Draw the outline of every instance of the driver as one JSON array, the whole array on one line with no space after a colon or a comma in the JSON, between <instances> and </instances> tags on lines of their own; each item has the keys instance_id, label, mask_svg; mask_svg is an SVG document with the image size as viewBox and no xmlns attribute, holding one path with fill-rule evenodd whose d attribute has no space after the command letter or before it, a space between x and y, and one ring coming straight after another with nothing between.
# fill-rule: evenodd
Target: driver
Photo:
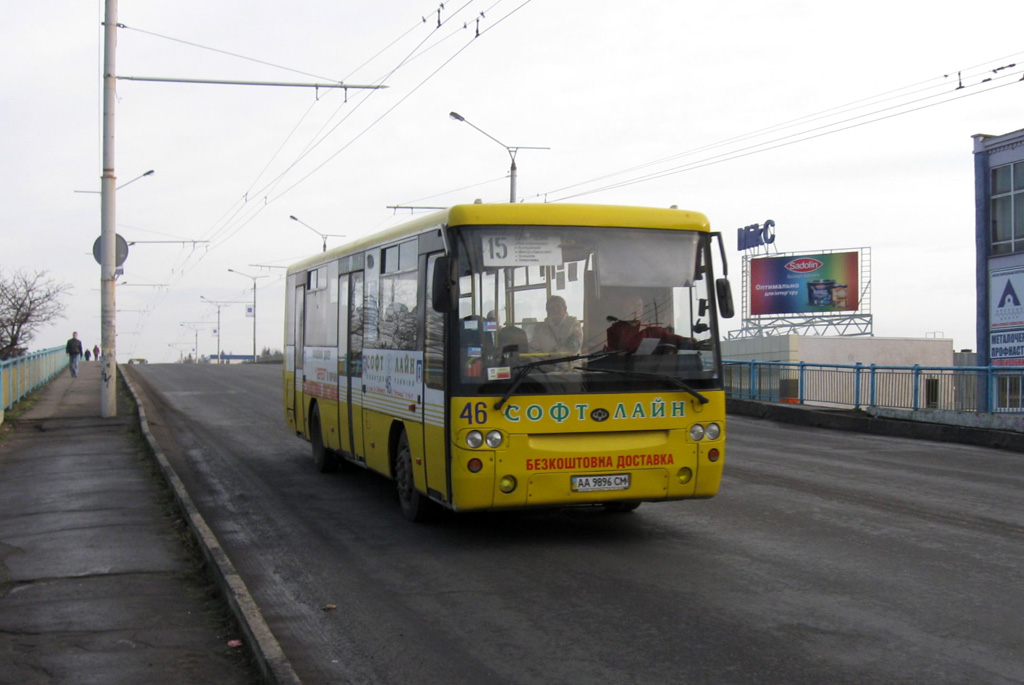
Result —
<instances>
[{"instance_id":1,"label":"driver","mask_svg":"<svg viewBox=\"0 0 1024 685\"><path fill-rule=\"evenodd\" d=\"M606 330L607 350L623 353L635 353L643 340L652 338L659 340L657 351L658 354L673 353L678 349L691 348L695 345L693 339L683 337L654 324L643 325L644 299L638 295L628 295L618 298L618 310L622 317L611 316L607 318L614 323Z\"/></svg>"}]
</instances>

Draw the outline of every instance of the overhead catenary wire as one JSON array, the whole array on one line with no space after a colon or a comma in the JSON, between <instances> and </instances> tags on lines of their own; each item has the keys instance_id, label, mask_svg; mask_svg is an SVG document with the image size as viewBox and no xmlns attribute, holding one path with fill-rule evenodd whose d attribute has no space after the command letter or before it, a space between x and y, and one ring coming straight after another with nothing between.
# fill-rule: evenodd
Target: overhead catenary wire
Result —
<instances>
[{"instance_id":1,"label":"overhead catenary wire","mask_svg":"<svg viewBox=\"0 0 1024 685\"><path fill-rule=\"evenodd\" d=\"M251 223L271 203L271 199L260 195L260 191L272 189L294 169L297 160L289 164L286 169L262 188L258 189L253 185L249 191L235 201L218 222L203 234L203 238L210 240L212 244L203 250L180 251L171 268L170 287L158 295L150 310L157 310L170 290L184 279L188 273L214 251ZM278 199L320 170L407 100L414 93L469 47L486 30L481 31L423 79L408 93L312 170L282 192L275 194L274 200ZM436 27L425 39L421 41L382 77L382 81L425 52L423 47L436 32ZM303 152L303 156L308 155L309 151L319 145L343 123L344 119L324 134L314 137ZM263 176L285 147L299 124L277 149L257 177ZM527 0L493 23L498 25L532 0ZM469 7L475 0L468 0L459 10ZM380 51L363 65L368 64L384 52ZM488 7L487 12L503 0L498 0ZM451 34L457 35L464 29L460 28ZM413 30L409 29L401 35L406 36ZM358 105L365 98L355 99ZM307 112L317 105L319 101L314 103ZM450 36L441 39L440 43L450 38ZM398 43L396 38L389 46Z\"/></svg>"},{"instance_id":2,"label":"overhead catenary wire","mask_svg":"<svg viewBox=\"0 0 1024 685\"><path fill-rule=\"evenodd\" d=\"M939 78L939 83L922 89L918 86L937 80L931 79L818 112L666 157L538 194L548 202L558 202L641 183L775 149L918 111L1021 82L1011 78L1020 75L1021 71L998 74L1013 64L995 68L990 67L1016 55L1009 56L992 60L970 68L971 78L977 79L981 74L991 72L997 74L967 86L960 84L953 91L949 90L949 73ZM794 128L803 123L811 123L863 109L872 104L889 103L896 99L893 94L904 92L902 102L811 128L805 128L794 133L697 160L686 164L585 190L552 198L555 194L679 159L760 137L770 133ZM942 87L943 92L912 100L905 98ZM944 98L938 102L922 105L918 104L937 98ZM1009 81L1000 85L987 85L997 80ZM982 88L957 95L959 90ZM974 73L982 66L986 67L982 72Z\"/></svg>"},{"instance_id":3,"label":"overhead catenary wire","mask_svg":"<svg viewBox=\"0 0 1024 685\"><path fill-rule=\"evenodd\" d=\"M257 214L265 208L302 184L332 161L377 125L474 43L477 38L487 32L487 29L474 36L441 64L426 76L395 103L354 135L344 144L316 166L286 188L272 196L265 196L264 201L258 209ZM502 22L533 0L526 0L518 6L496 21L495 25ZM248 224L248 219L226 235L225 240L233 236ZM407 57L389 73L389 75L409 61ZM334 131L344 120L336 125L328 134ZM471 2L467 2L460 9L467 7ZM294 167L294 163L282 175ZM415 54L415 50L409 54Z\"/></svg>"},{"instance_id":4,"label":"overhead catenary wire","mask_svg":"<svg viewBox=\"0 0 1024 685\"><path fill-rule=\"evenodd\" d=\"M940 77L934 77L874 95L772 125L689 150L620 170L607 173L601 176L552 190L547 193L556 193L590 183L668 162L682 157L760 136L771 132L792 128L802 123L819 120L842 113L866 107L870 104L893 100L899 97L904 97L930 89L947 88L952 74L945 74ZM1017 58L1024 53L1016 53L974 65L963 70L970 72L981 69L981 73L995 72L989 65L996 64L1004 64L1006 60ZM925 88L919 87L931 84Z\"/></svg>"},{"instance_id":5,"label":"overhead catenary wire","mask_svg":"<svg viewBox=\"0 0 1024 685\"><path fill-rule=\"evenodd\" d=\"M225 240L229 239L248 224L262 210L256 205L256 211L247 218L237 220L242 209L251 202L252 197L264 197L264 205L269 204L266 197L293 169L354 113L363 102L369 97L367 96L357 100L346 116L325 133L323 132L340 109L336 110L295 159L271 180L259 188L255 188L255 180L246 193L241 204L233 214L233 218L220 224L220 228L215 228L210 235L215 241L225 234ZM372 82L382 83L406 64L411 56L429 39L429 34L394 67L382 77ZM322 164L304 177L303 181L320 168ZM470 4L473 0L468 1L456 13ZM346 147L355 141L349 141ZM349 104L347 100L342 106Z\"/></svg>"}]
</instances>

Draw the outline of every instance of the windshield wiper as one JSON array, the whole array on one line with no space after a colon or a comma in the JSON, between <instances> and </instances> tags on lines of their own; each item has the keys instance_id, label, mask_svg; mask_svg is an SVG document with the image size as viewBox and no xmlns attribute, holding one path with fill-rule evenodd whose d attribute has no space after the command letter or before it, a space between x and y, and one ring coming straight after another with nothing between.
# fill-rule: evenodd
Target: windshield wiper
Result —
<instances>
[{"instance_id":1,"label":"windshield wiper","mask_svg":"<svg viewBox=\"0 0 1024 685\"><path fill-rule=\"evenodd\" d=\"M707 404L710 400L691 386L678 378L666 374L650 373L628 370L600 368L586 368L580 370L591 372L598 372L648 378L654 378L671 382L681 389L695 397L702 404Z\"/></svg>"},{"instance_id":2,"label":"windshield wiper","mask_svg":"<svg viewBox=\"0 0 1024 685\"><path fill-rule=\"evenodd\" d=\"M511 383L505 393L493 407L494 410L499 410L515 391L526 377L532 370L545 365L564 363L580 360L592 360L601 358L618 353L614 351L603 351L584 355L580 354L557 358L545 359L528 363L517 368Z\"/></svg>"}]
</instances>

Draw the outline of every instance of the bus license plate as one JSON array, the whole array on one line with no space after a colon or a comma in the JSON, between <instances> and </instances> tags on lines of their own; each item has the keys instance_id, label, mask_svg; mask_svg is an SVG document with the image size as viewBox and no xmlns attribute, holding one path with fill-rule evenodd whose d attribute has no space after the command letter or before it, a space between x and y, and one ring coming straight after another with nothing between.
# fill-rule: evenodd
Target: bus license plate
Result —
<instances>
[{"instance_id":1,"label":"bus license plate","mask_svg":"<svg viewBox=\"0 0 1024 685\"><path fill-rule=\"evenodd\" d=\"M576 492L612 491L619 490L627 490L630 486L630 474L587 475L571 476L571 489Z\"/></svg>"}]
</instances>

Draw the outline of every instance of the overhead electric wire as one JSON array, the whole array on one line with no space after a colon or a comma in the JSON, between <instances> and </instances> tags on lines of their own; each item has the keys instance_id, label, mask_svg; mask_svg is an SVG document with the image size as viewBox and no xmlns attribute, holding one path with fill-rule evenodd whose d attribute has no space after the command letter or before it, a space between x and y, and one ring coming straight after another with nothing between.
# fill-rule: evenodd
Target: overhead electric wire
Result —
<instances>
[{"instance_id":1,"label":"overhead electric wire","mask_svg":"<svg viewBox=\"0 0 1024 685\"><path fill-rule=\"evenodd\" d=\"M203 236L209 236L212 244L201 251L194 250L184 256L180 255L173 269L177 275L172 278L172 285L179 283L192 268L202 261L211 252L230 239L251 222L272 202L279 199L321 169L387 116L474 42L476 38L490 30L491 26L478 34L427 76L411 91L316 167L287 188L271 197L263 197L261 202L255 202L252 193L248 193L234 203L233 209L229 209L221 220ZM420 42L399 64L388 72L387 78L408 62L436 31L436 28L425 40ZM275 186L295 166L295 161L282 173L254 194L259 197L259 192ZM441 23L446 23L471 4L474 0L469 0ZM499 24L531 1L527 0L494 23ZM321 144L342 122L312 143L312 147ZM501 2L497 0L488 10ZM411 29L403 34L407 36Z\"/></svg>"},{"instance_id":2,"label":"overhead electric wire","mask_svg":"<svg viewBox=\"0 0 1024 685\"><path fill-rule=\"evenodd\" d=\"M794 127L802 122L811 122L841 113L862 108L873 102L883 102L895 99L892 94L909 91L904 97L928 90L947 86L950 74L939 77L934 77L930 79L824 110L726 139L628 168L608 173L591 179L548 191L546 195L560 192L652 166L656 166L679 158L760 136L772 131L783 130ZM1022 53L1018 53L967 68L971 70L978 69L986 65L997 64L1007 59L1011 59ZM927 88L910 91L911 89L936 80L940 82ZM984 72L991 71L986 68Z\"/></svg>"},{"instance_id":3,"label":"overhead electric wire","mask_svg":"<svg viewBox=\"0 0 1024 685\"><path fill-rule=\"evenodd\" d=\"M282 181L291 170L321 144L359 109L375 91L371 91L360 98L346 115L325 133L323 131L344 105L348 103L347 99L312 137L305 147L294 160L270 181L256 191L256 196L263 195L265 204L269 204L266 197L266 193L271 192L276 185ZM395 66L382 77L373 81L375 83L382 83L408 63L409 59L430 37L437 30L436 28L422 40ZM230 230L224 239L229 239L248 224L254 217L250 217L231 231L232 223L227 223L214 231L214 239L218 238L223 233ZM455 16L474 0L469 0L451 15ZM323 162L311 172L302 178L300 182L314 173L327 162ZM341 149L343 150L354 142L353 138ZM340 150L327 160L328 161L339 154ZM250 203L247 192L245 203ZM450 18L440 24L442 25L451 19ZM407 35L411 31L407 31L402 35Z\"/></svg>"},{"instance_id":4,"label":"overhead electric wire","mask_svg":"<svg viewBox=\"0 0 1024 685\"><path fill-rule=\"evenodd\" d=\"M479 36L486 33L486 29L466 43L391 106L334 152L289 186L275 195L264 197L264 203L260 207L260 211L267 206L276 201L310 178L361 138L421 88L457 57L474 43ZM495 25L503 21L533 0L526 0L520 5L498 20ZM225 236L224 240L229 239L248 224L247 220ZM346 120L350 113L318 141L317 145ZM408 63L408 56L388 74L385 79L402 66ZM471 4L471 0L458 9L455 14ZM282 175L294 167L294 162ZM416 49L418 49L426 40L420 42ZM451 18L445 20L442 24L447 23ZM414 49L410 56L416 53Z\"/></svg>"},{"instance_id":5,"label":"overhead electric wire","mask_svg":"<svg viewBox=\"0 0 1024 685\"><path fill-rule=\"evenodd\" d=\"M170 41L221 54L294 73L337 83L343 82L332 78L296 69L216 48L184 40L129 26L119 23L117 28L125 30L133 31Z\"/></svg>"},{"instance_id":6,"label":"overhead electric wire","mask_svg":"<svg viewBox=\"0 0 1024 685\"><path fill-rule=\"evenodd\" d=\"M811 123L828 117L820 116L829 112L841 114L865 108L862 103L874 101L876 105L896 99L884 96L921 85L926 81L809 115L678 154L542 193L546 202L557 202L649 181L798 143L925 109L1011 85L1020 80L995 86L982 87L992 81L1016 76L1022 72L1009 72L969 85L961 85L953 91L981 87L982 89L951 97L948 91L878 109L862 114L733 150L668 169L552 199L550 195L674 160L761 136L766 132L786 130L802 122ZM941 86L933 86L906 93L905 98ZM941 101L915 107L910 106L942 97ZM869 120L842 126L866 117L874 117ZM984 70L997 73L1006 67ZM901 111L881 116L876 116L897 109ZM994 59L984 64L998 63ZM974 79L982 74L972 74Z\"/></svg>"}]
</instances>

